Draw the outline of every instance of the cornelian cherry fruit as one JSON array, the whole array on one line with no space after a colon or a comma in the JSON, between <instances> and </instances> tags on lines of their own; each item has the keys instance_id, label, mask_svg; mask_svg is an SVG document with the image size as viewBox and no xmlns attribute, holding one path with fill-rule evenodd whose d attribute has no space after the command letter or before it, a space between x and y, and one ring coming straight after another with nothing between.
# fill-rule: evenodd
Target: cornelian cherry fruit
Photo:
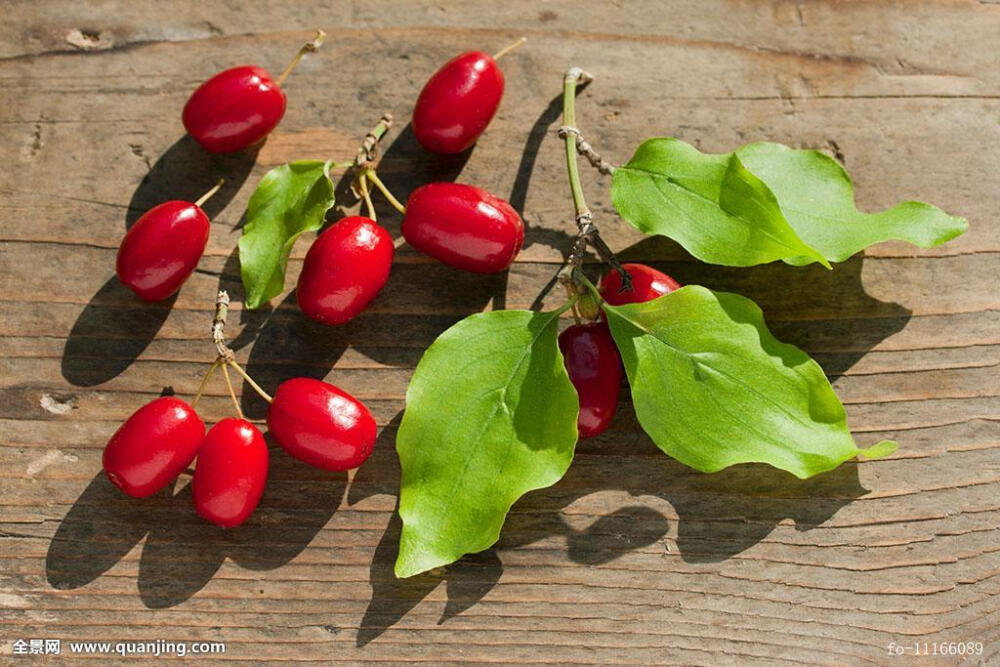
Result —
<instances>
[{"instance_id":1,"label":"cornelian cherry fruit","mask_svg":"<svg viewBox=\"0 0 1000 667\"><path fill-rule=\"evenodd\" d=\"M342 471L359 467L371 453L378 433L375 422L366 406L346 392L335 386L316 379L302 377L285 381L277 389L267 415L268 431L288 454L311 465L328 470Z\"/></svg>"},{"instance_id":2,"label":"cornelian cherry fruit","mask_svg":"<svg viewBox=\"0 0 1000 667\"><path fill-rule=\"evenodd\" d=\"M239 151L263 139L275 128L282 118L286 108L286 95L265 69L252 66L239 66L220 72L204 82L197 88L186 103L182 113L182 121L187 132L208 151L214 153L227 153Z\"/></svg>"},{"instance_id":3,"label":"cornelian cherry fruit","mask_svg":"<svg viewBox=\"0 0 1000 667\"><path fill-rule=\"evenodd\" d=\"M581 439L598 435L606 430L617 409L623 377L622 361L606 322L594 322L570 326L559 335L558 342L569 377L577 392L579 399L578 433Z\"/></svg>"},{"instance_id":4,"label":"cornelian cherry fruit","mask_svg":"<svg viewBox=\"0 0 1000 667\"><path fill-rule=\"evenodd\" d=\"M269 454L263 435L254 425L243 419L227 418L220 421L208 431L200 447L192 485L194 506L199 516L221 527L234 527L242 523L253 513L263 493L267 478Z\"/></svg>"},{"instance_id":5,"label":"cornelian cherry fruit","mask_svg":"<svg viewBox=\"0 0 1000 667\"><path fill-rule=\"evenodd\" d=\"M202 83L189 98L182 112L182 121L187 132L208 151L214 153L226 153L239 151L265 138L280 123L286 108L286 97L281 85L304 54L319 48L325 34L319 30L315 39L301 48L291 62L277 79L273 79L267 70L254 66L240 66L222 71Z\"/></svg>"},{"instance_id":6,"label":"cornelian cherry fruit","mask_svg":"<svg viewBox=\"0 0 1000 667\"><path fill-rule=\"evenodd\" d=\"M128 231L122 241L117 255L116 272L119 280L146 302L162 301L175 293L193 272L208 241L210 226L208 217L197 203L175 200L158 205L143 214Z\"/></svg>"},{"instance_id":7,"label":"cornelian cherry fruit","mask_svg":"<svg viewBox=\"0 0 1000 667\"><path fill-rule=\"evenodd\" d=\"M644 264L632 263L626 263L621 266L630 275L632 282L632 290L621 293L622 282L620 274L613 270L604 275L600 283L600 293L602 298L611 305L621 305L629 303L639 303L649 301L680 288L680 284L670 276Z\"/></svg>"},{"instance_id":8,"label":"cornelian cherry fruit","mask_svg":"<svg viewBox=\"0 0 1000 667\"><path fill-rule=\"evenodd\" d=\"M110 481L128 495L138 498L150 496L174 480L193 460L205 435L205 425L192 407L182 400L172 397L162 397L149 402L132 414L110 439L103 452L103 468Z\"/></svg>"},{"instance_id":9,"label":"cornelian cherry fruit","mask_svg":"<svg viewBox=\"0 0 1000 667\"><path fill-rule=\"evenodd\" d=\"M417 141L428 150L440 154L455 154L466 150L476 142L496 113L504 92L504 76L496 62L501 56L525 41L521 39L494 56L478 51L465 52L444 64L426 83L417 100L412 117L412 128Z\"/></svg>"},{"instance_id":10,"label":"cornelian cherry fruit","mask_svg":"<svg viewBox=\"0 0 1000 667\"><path fill-rule=\"evenodd\" d=\"M361 216L352 216L341 220L323 232L312 245L307 253L297 286L297 300L304 314L312 319L328 325L343 324L357 315L375 298L388 279L394 254L393 240L385 229L369 218Z\"/></svg>"},{"instance_id":11,"label":"cornelian cherry fruit","mask_svg":"<svg viewBox=\"0 0 1000 667\"><path fill-rule=\"evenodd\" d=\"M412 126L415 137L423 147L432 152L442 154L460 153L475 143L493 118L499 106L504 90L504 76L493 57L483 52L473 51L460 54L441 67L426 83L417 100L412 117Z\"/></svg>"},{"instance_id":12,"label":"cornelian cherry fruit","mask_svg":"<svg viewBox=\"0 0 1000 667\"><path fill-rule=\"evenodd\" d=\"M521 218L509 203L477 187L447 182L437 182L420 187L410 195L402 225L402 234L410 245L452 267L477 273L494 273L509 268L524 242L524 227Z\"/></svg>"}]
</instances>

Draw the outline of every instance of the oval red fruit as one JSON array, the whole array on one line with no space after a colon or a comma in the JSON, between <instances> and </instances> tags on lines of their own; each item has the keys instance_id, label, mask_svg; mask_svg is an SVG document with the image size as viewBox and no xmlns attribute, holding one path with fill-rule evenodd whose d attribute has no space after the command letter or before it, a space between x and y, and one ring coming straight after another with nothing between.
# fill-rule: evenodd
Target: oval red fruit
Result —
<instances>
[{"instance_id":1,"label":"oval red fruit","mask_svg":"<svg viewBox=\"0 0 1000 667\"><path fill-rule=\"evenodd\" d=\"M377 295L388 279L394 254L393 240L386 230L367 217L355 216L343 219L324 231L316 240L307 253L298 282L296 296L303 313L312 319L330 325L344 324L362 311Z\"/></svg>"},{"instance_id":2,"label":"oval red fruit","mask_svg":"<svg viewBox=\"0 0 1000 667\"><path fill-rule=\"evenodd\" d=\"M280 121L286 108L286 95L265 69L252 66L241 66L222 71L201 84L188 99L182 114L183 124L188 133L209 152L224 153L239 151L266 137Z\"/></svg>"},{"instance_id":3,"label":"oval red fruit","mask_svg":"<svg viewBox=\"0 0 1000 667\"><path fill-rule=\"evenodd\" d=\"M204 423L193 409L185 402L173 397L161 397L148 403L132 414L110 439L103 452L103 468L110 481L128 495L139 498L154 494L175 479L193 460L205 435Z\"/></svg>"},{"instance_id":4,"label":"oval red fruit","mask_svg":"<svg viewBox=\"0 0 1000 667\"><path fill-rule=\"evenodd\" d=\"M194 506L199 516L222 527L234 527L244 522L254 511L263 493L267 478L269 454L263 435L254 425L243 419L225 418L211 428L205 437L200 448L192 485Z\"/></svg>"},{"instance_id":5,"label":"oval red fruit","mask_svg":"<svg viewBox=\"0 0 1000 667\"><path fill-rule=\"evenodd\" d=\"M504 90L504 75L491 55L481 52L466 52L447 62L426 83L417 100L412 117L412 126L415 137L427 150L441 154L452 154L461 152L472 146L489 124L498 109Z\"/></svg>"},{"instance_id":6,"label":"oval red fruit","mask_svg":"<svg viewBox=\"0 0 1000 667\"><path fill-rule=\"evenodd\" d=\"M116 272L119 280L145 301L151 302L165 299L175 293L193 272L204 250L209 236L210 224L207 216L201 208L193 203L175 200L166 202L147 211L128 231L122 241L117 255Z\"/></svg>"},{"instance_id":7,"label":"oval red fruit","mask_svg":"<svg viewBox=\"0 0 1000 667\"><path fill-rule=\"evenodd\" d=\"M268 430L288 454L309 464L323 469L339 471L358 468L371 454L377 435L376 423L365 405L340 388L316 379L301 377L286 381L278 387L267 415Z\"/></svg>"},{"instance_id":8,"label":"oval red fruit","mask_svg":"<svg viewBox=\"0 0 1000 667\"><path fill-rule=\"evenodd\" d=\"M600 294L610 305L621 305L629 303L639 303L649 301L680 288L680 284L670 276L644 264L632 263L622 264L623 269L628 272L632 280L632 290L625 292L620 292L622 284L621 277L617 271L613 270L604 275L600 284Z\"/></svg>"},{"instance_id":9,"label":"oval red fruit","mask_svg":"<svg viewBox=\"0 0 1000 667\"><path fill-rule=\"evenodd\" d=\"M622 364L619 353L606 323L595 322L570 326L559 335L558 341L569 377L578 394L580 406L578 421L579 438L593 437L606 430L616 411L618 405L623 376Z\"/></svg>"},{"instance_id":10,"label":"oval red fruit","mask_svg":"<svg viewBox=\"0 0 1000 667\"><path fill-rule=\"evenodd\" d=\"M440 181L416 189L409 198L402 226L403 236L410 245L452 267L477 273L495 273L509 268L524 242L524 227L521 218L508 202L477 187Z\"/></svg>"}]
</instances>

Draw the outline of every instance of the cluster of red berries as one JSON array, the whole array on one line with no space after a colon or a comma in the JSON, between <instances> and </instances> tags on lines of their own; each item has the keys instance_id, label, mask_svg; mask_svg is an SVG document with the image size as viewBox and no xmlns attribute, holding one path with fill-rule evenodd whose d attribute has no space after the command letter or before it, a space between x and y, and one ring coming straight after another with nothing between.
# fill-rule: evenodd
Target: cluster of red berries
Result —
<instances>
[{"instance_id":1,"label":"cluster of red berries","mask_svg":"<svg viewBox=\"0 0 1000 667\"><path fill-rule=\"evenodd\" d=\"M262 496L267 477L269 452L259 428L243 418L226 369L233 368L270 403L266 421L270 433L289 455L328 471L357 468L370 454L377 435L376 423L364 404L332 384L309 378L293 378L280 385L272 399L238 366L221 337L221 326L216 331L220 355L207 372L198 393L190 404L172 396L159 398L138 409L114 434L104 450L103 465L109 479L131 497L150 496L175 480L197 458L192 485L195 508L200 516L225 528L239 525L251 515ZM415 248L455 268L481 273L500 272L509 267L522 246L525 232L521 218L507 202L479 188L451 183L432 183L413 191L404 210L402 236ZM395 250L390 234L370 217L354 216L343 219L320 235L308 252L298 281L297 298L304 315L328 325L343 324L361 312L386 283ZM280 84L305 52L318 48L323 33L304 47L277 80L260 67L244 66L226 70L205 81L190 97L181 115L186 130L206 150L215 153L240 151L264 139L282 119L287 101ZM210 220L200 206L219 188L218 184L197 202L170 201L152 208L127 232L119 248L116 269L119 280L145 301L160 301L173 295L193 272L207 244ZM504 78L493 56L469 51L448 62L428 81L417 101L413 117L413 134L427 150L443 154L462 152L474 144L494 116L503 94ZM222 369L239 417L222 419L208 431L194 408L208 379L216 368ZM367 174L391 201L395 201L373 173Z\"/></svg>"},{"instance_id":2,"label":"cluster of red berries","mask_svg":"<svg viewBox=\"0 0 1000 667\"><path fill-rule=\"evenodd\" d=\"M578 421L578 433L581 438L593 437L606 430L617 409L623 378L623 363L604 316L598 321L572 325L559 335L559 345L569 377L578 394L580 406ZM611 305L646 302L678 289L682 286L671 277L651 267L641 264L625 263L621 268L631 276L631 290L622 292L622 276L616 271L610 271L602 279L598 288L602 298Z\"/></svg>"}]
</instances>

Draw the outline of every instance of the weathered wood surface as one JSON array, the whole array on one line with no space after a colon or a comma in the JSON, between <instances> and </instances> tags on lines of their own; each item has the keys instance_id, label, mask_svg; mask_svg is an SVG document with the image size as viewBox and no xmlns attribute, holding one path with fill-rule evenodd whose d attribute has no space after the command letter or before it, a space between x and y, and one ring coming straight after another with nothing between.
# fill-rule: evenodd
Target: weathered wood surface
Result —
<instances>
[{"instance_id":1,"label":"weathered wood surface","mask_svg":"<svg viewBox=\"0 0 1000 667\"><path fill-rule=\"evenodd\" d=\"M3 2L0 24L0 247L0 430L0 637L5 661L16 638L107 640L225 640L229 659L537 663L890 663L886 646L923 641L983 641L986 665L1000 660L1000 409L998 405L1000 232L1000 7L994 2L912 0L908 2L761 1L400 3ZM583 443L565 480L518 503L497 548L435 574L399 582L390 574L399 527L393 516L398 470L392 444L407 381L422 349L451 322L486 307L529 307L557 269L572 225L561 151L555 134L561 73L575 63L598 77L579 101L580 125L606 157L622 162L640 138L669 133L719 152L757 138L826 149L847 163L862 209L873 210L906 198L924 198L971 220L967 235L931 252L888 242L829 271L778 266L733 271L700 265L671 243L643 239L613 217L605 178L585 172L589 198L607 238L628 258L652 261L684 281L737 291L758 300L778 335L815 355L832 376L861 443L897 438L901 449L889 460L851 464L805 483L763 467L743 466L710 476L693 473L660 454L639 429L627 403L606 435ZM367 128L385 110L402 119L387 141L383 175L403 195L423 181L454 177L510 197L530 226L526 248L507 278L460 275L403 248L385 293L354 324L333 330L309 326L286 298L272 312L231 316L241 358L268 388L294 373L326 377L369 402L383 430L374 456L352 479L309 469L276 452L263 506L245 528L223 534L194 517L184 476L175 492L139 502L124 500L100 475L101 446L129 412L168 386L188 396L212 351L206 337L214 292L221 284L239 298L236 229L253 185L268 168L292 158L350 156ZM327 29L330 41L292 75L287 118L255 158L209 159L182 136L179 112L192 87L212 72L245 61L279 69L315 26ZM441 62L463 48L497 49L522 34L531 42L503 60L509 86L499 115L467 160L441 161L420 152L404 126L419 86ZM222 174L230 181L210 205L213 237L198 271L172 303L143 307L113 280L115 250L126 225L154 203L205 191ZM220 384L202 404L209 421L230 412ZM310 239L302 239L290 265L294 278ZM259 419L262 406L246 397L246 409ZM398 234L398 217L385 210L386 224Z\"/></svg>"}]
</instances>

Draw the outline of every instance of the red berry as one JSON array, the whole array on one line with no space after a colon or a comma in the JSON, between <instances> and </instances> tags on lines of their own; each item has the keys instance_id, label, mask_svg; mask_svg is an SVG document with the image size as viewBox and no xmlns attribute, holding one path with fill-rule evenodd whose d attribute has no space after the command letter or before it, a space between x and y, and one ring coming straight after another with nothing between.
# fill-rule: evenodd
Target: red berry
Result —
<instances>
[{"instance_id":1,"label":"red berry","mask_svg":"<svg viewBox=\"0 0 1000 667\"><path fill-rule=\"evenodd\" d=\"M182 119L186 130L208 151L214 153L225 153L239 151L257 142L267 136L281 120L286 106L286 95L265 69L252 66L241 66L222 71L201 84L189 98L183 110Z\"/></svg>"},{"instance_id":2,"label":"red berry","mask_svg":"<svg viewBox=\"0 0 1000 667\"><path fill-rule=\"evenodd\" d=\"M446 63L428 80L418 98L412 117L412 126L415 137L427 150L442 154L452 154L464 151L476 142L496 113L504 91L504 76L491 55L481 52L466 52Z\"/></svg>"},{"instance_id":3,"label":"red berry","mask_svg":"<svg viewBox=\"0 0 1000 667\"><path fill-rule=\"evenodd\" d=\"M341 471L359 467L371 454L377 434L375 421L364 404L336 386L315 379L302 377L286 381L278 387L267 415L268 431L288 454L311 465L329 470Z\"/></svg>"},{"instance_id":4,"label":"red berry","mask_svg":"<svg viewBox=\"0 0 1000 667\"><path fill-rule=\"evenodd\" d=\"M103 468L110 481L130 496L140 498L154 494L175 479L193 460L205 435L205 425L192 407L183 401L173 397L161 397L148 403L136 411L115 433L106 445L103 455Z\"/></svg>"},{"instance_id":5,"label":"red berry","mask_svg":"<svg viewBox=\"0 0 1000 667\"><path fill-rule=\"evenodd\" d=\"M251 423L243 419L225 418L212 427L204 438L199 453L192 485L195 509L202 518L223 527L234 527L242 523L252 514L262 495L267 478L269 454L265 441L260 431Z\"/></svg>"},{"instance_id":6,"label":"red berry","mask_svg":"<svg viewBox=\"0 0 1000 667\"><path fill-rule=\"evenodd\" d=\"M627 263L622 265L624 270L628 272L632 280L632 290L625 292L620 292L622 283L621 277L617 271L613 270L604 275L600 284L600 294L605 301L612 305L621 305L629 303L639 303L649 301L665 294L679 289L681 285L671 277L649 266L636 263Z\"/></svg>"},{"instance_id":7,"label":"red berry","mask_svg":"<svg viewBox=\"0 0 1000 667\"><path fill-rule=\"evenodd\" d=\"M298 282L296 298L304 314L315 320L328 325L343 324L359 314L377 295L388 279L394 254L393 240L386 230L369 218L360 215L343 219L322 233L308 250Z\"/></svg>"},{"instance_id":8,"label":"red berry","mask_svg":"<svg viewBox=\"0 0 1000 667\"><path fill-rule=\"evenodd\" d=\"M147 211L128 231L122 241L117 255L116 268L118 279L144 300L149 302L163 300L175 293L193 272L206 246L210 227L208 217L200 207L192 203L174 200L166 202Z\"/></svg>"},{"instance_id":9,"label":"red berry","mask_svg":"<svg viewBox=\"0 0 1000 667\"><path fill-rule=\"evenodd\" d=\"M524 238L524 227L521 218L508 202L477 187L446 182L427 184L415 190L409 198L402 224L402 233L408 243L419 250L453 267L477 273L496 273L508 268L521 248Z\"/></svg>"},{"instance_id":10,"label":"red berry","mask_svg":"<svg viewBox=\"0 0 1000 667\"><path fill-rule=\"evenodd\" d=\"M594 437L606 430L617 409L623 377L622 364L619 353L606 323L595 322L570 326L561 333L558 340L568 374L578 394L580 406L578 421L578 430L580 438Z\"/></svg>"}]
</instances>

